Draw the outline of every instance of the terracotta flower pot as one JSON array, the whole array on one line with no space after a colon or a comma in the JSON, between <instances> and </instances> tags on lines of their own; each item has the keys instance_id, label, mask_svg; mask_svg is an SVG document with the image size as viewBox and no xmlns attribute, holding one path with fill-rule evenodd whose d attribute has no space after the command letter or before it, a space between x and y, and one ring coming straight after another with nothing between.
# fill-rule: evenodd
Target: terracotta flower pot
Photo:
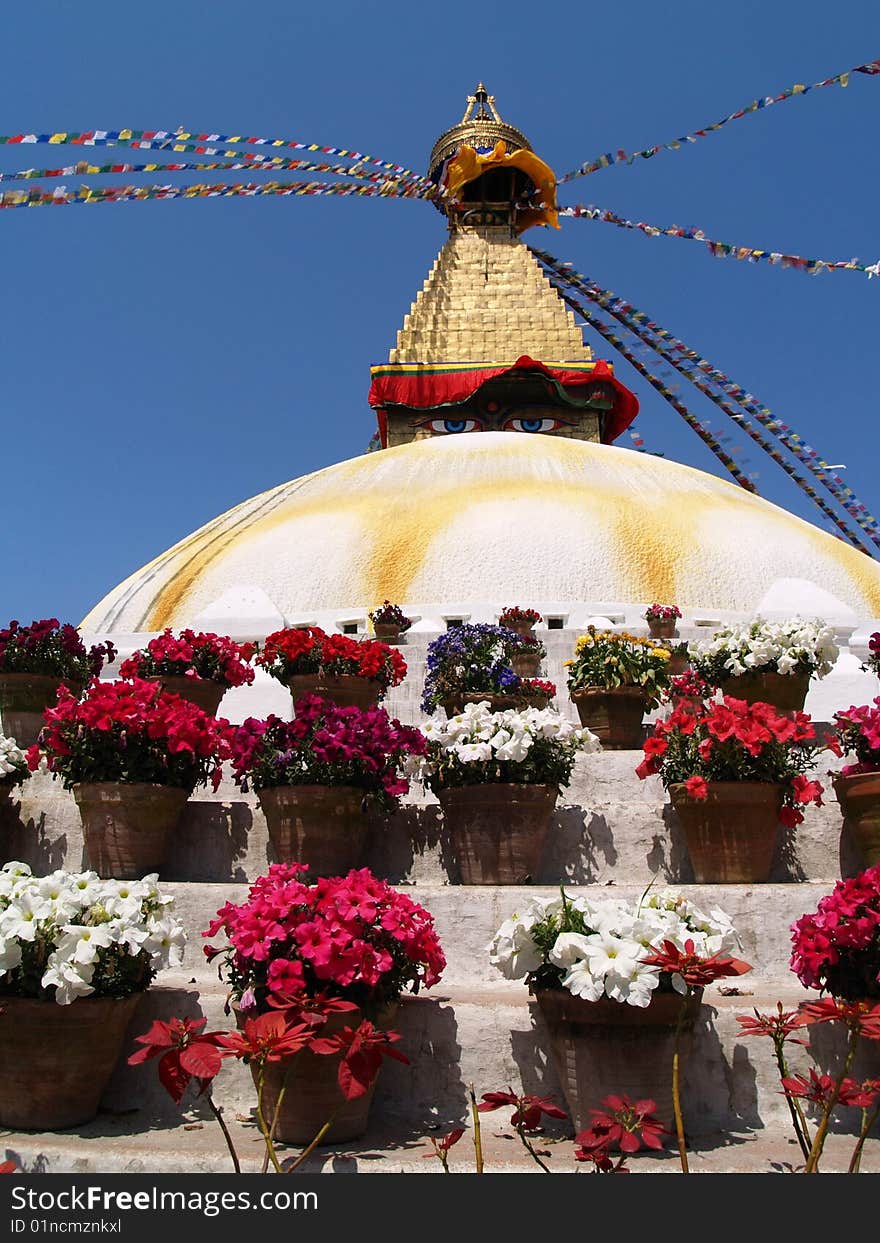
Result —
<instances>
[{"instance_id":1,"label":"terracotta flower pot","mask_svg":"<svg viewBox=\"0 0 880 1243\"><path fill-rule=\"evenodd\" d=\"M150 677L144 680L160 683L164 691L177 695L201 708L208 716L215 717L227 689L224 685L208 679L165 676Z\"/></svg>"},{"instance_id":2,"label":"terracotta flower pot","mask_svg":"<svg viewBox=\"0 0 880 1243\"><path fill-rule=\"evenodd\" d=\"M15 1130L59 1130L83 1124L95 1117L101 1097L121 1052L126 1031L142 994L137 992L123 999L83 997L68 1005L14 996L0 996L3 1013L0 1022L0 1126Z\"/></svg>"},{"instance_id":3,"label":"terracotta flower pot","mask_svg":"<svg viewBox=\"0 0 880 1243\"><path fill-rule=\"evenodd\" d=\"M541 656L537 653L519 653L511 656L511 665L514 673L520 678L531 678L537 675L541 661Z\"/></svg>"},{"instance_id":4,"label":"terracotta flower pot","mask_svg":"<svg viewBox=\"0 0 880 1243\"><path fill-rule=\"evenodd\" d=\"M378 1076L365 1095L350 1101L345 1100L337 1081L341 1055L318 1055L304 1048L291 1059L267 1063L264 1074L263 1110L268 1126L272 1124L281 1087L286 1077L286 1088L275 1132L278 1142L304 1145L312 1141L325 1123L334 1116L333 1123L321 1142L325 1144L349 1141L363 1136L367 1130L369 1114ZM360 1010L331 1014L321 1030L322 1035L331 1035L346 1027L358 1027L364 1016ZM377 1028L391 1028L397 1009L397 1004L386 1007L376 1022ZM256 1089L259 1076L258 1066L251 1061L251 1071ZM238 1027L244 1027L240 1012L235 1010Z\"/></svg>"},{"instance_id":5,"label":"terracotta flower pot","mask_svg":"<svg viewBox=\"0 0 880 1243\"><path fill-rule=\"evenodd\" d=\"M390 623L380 623L376 622L373 626L376 639L386 643L396 644L400 642L401 636L403 632L398 624Z\"/></svg>"},{"instance_id":6,"label":"terracotta flower pot","mask_svg":"<svg viewBox=\"0 0 880 1243\"><path fill-rule=\"evenodd\" d=\"M698 800L689 796L683 783L670 786L669 793L684 830L696 881L700 883L763 883L769 880L779 833L779 814L783 800L783 786L777 783L761 782L710 782L706 800Z\"/></svg>"},{"instance_id":7,"label":"terracotta flower pot","mask_svg":"<svg viewBox=\"0 0 880 1243\"><path fill-rule=\"evenodd\" d=\"M641 747L643 736L643 720L648 699L646 693L641 687L623 686L616 688L586 688L570 692L570 696L577 709L582 726L591 730L600 740L604 749L625 749L636 750Z\"/></svg>"},{"instance_id":8,"label":"terracotta flower pot","mask_svg":"<svg viewBox=\"0 0 880 1243\"><path fill-rule=\"evenodd\" d=\"M383 694L381 683L375 679L368 679L353 675L341 675L335 678L321 673L294 675L287 683L294 701L294 712L297 699L307 694L313 694L330 701L340 707L353 706L364 709L376 705Z\"/></svg>"},{"instance_id":9,"label":"terracotta flower pot","mask_svg":"<svg viewBox=\"0 0 880 1243\"><path fill-rule=\"evenodd\" d=\"M649 636L655 639L669 639L674 637L676 628L676 619L672 618L668 619L664 619L648 618Z\"/></svg>"},{"instance_id":10,"label":"terracotta flower pot","mask_svg":"<svg viewBox=\"0 0 880 1243\"><path fill-rule=\"evenodd\" d=\"M307 863L312 876L345 875L350 870L361 866L368 825L362 806L365 792L361 789L347 786L296 785L267 787L258 792L258 799L265 815L270 839L278 861Z\"/></svg>"},{"instance_id":11,"label":"terracotta flower pot","mask_svg":"<svg viewBox=\"0 0 880 1243\"><path fill-rule=\"evenodd\" d=\"M605 1096L626 1094L634 1101L651 1098L657 1103L656 1115L670 1132L674 1131L671 1073L675 1030L683 1000L681 994L655 991L649 1006L641 1009L606 997L594 1002L574 996L564 989L539 989L533 994L547 1026L553 1063L576 1131L591 1126L590 1109L599 1109ZM683 1032L690 1033L699 1014L702 997L701 989L688 999ZM667 1142L675 1143L674 1134L668 1135Z\"/></svg>"},{"instance_id":12,"label":"terracotta flower pot","mask_svg":"<svg viewBox=\"0 0 880 1243\"><path fill-rule=\"evenodd\" d=\"M42 727L45 723L43 713L46 707L54 706L58 690L64 680L57 677L22 673L0 673L0 721L5 736L14 738L20 748L25 749L34 744ZM77 697L82 693L82 683L67 680L66 684Z\"/></svg>"},{"instance_id":13,"label":"terracotta flower pot","mask_svg":"<svg viewBox=\"0 0 880 1243\"><path fill-rule=\"evenodd\" d=\"M72 789L82 818L84 840L90 866L103 878L134 879L163 868L169 837L176 827L189 797L189 790L148 783L96 782L76 784Z\"/></svg>"},{"instance_id":14,"label":"terracotta flower pot","mask_svg":"<svg viewBox=\"0 0 880 1243\"><path fill-rule=\"evenodd\" d=\"M520 620L507 623L504 623L504 628L512 631L526 638L534 639L534 632L535 622L524 620Z\"/></svg>"},{"instance_id":15,"label":"terracotta flower pot","mask_svg":"<svg viewBox=\"0 0 880 1243\"><path fill-rule=\"evenodd\" d=\"M786 675L773 672L751 673L729 678L720 684L722 694L744 700L748 703L766 702L781 712L803 711L811 675L807 673L794 673Z\"/></svg>"},{"instance_id":16,"label":"terracotta flower pot","mask_svg":"<svg viewBox=\"0 0 880 1243\"><path fill-rule=\"evenodd\" d=\"M861 855L865 868L872 867L880 862L880 771L845 776L838 774L831 779L837 799Z\"/></svg>"},{"instance_id":17,"label":"terracotta flower pot","mask_svg":"<svg viewBox=\"0 0 880 1243\"><path fill-rule=\"evenodd\" d=\"M555 786L511 783L485 783L441 790L437 796L441 806L444 822L450 833L454 855L459 865L462 883L468 885L512 885L528 883L537 871L558 794Z\"/></svg>"}]
</instances>

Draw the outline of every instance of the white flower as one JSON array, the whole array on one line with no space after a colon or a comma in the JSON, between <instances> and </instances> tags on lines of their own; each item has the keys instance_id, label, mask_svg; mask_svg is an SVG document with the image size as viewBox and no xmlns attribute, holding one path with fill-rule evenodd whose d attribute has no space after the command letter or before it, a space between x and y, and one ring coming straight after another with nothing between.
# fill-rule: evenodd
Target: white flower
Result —
<instances>
[{"instance_id":1,"label":"white flower","mask_svg":"<svg viewBox=\"0 0 880 1243\"><path fill-rule=\"evenodd\" d=\"M643 947L637 941L613 935L609 933L603 934L596 933L584 938L586 945L586 954L593 972L604 975L617 969L627 971L637 963L643 951Z\"/></svg>"},{"instance_id":2,"label":"white flower","mask_svg":"<svg viewBox=\"0 0 880 1243\"><path fill-rule=\"evenodd\" d=\"M22 957L21 946L18 940L11 938L7 939L0 935L0 976L8 971L13 970L19 966Z\"/></svg>"},{"instance_id":3,"label":"white flower","mask_svg":"<svg viewBox=\"0 0 880 1243\"><path fill-rule=\"evenodd\" d=\"M150 953L154 969L171 966L176 968L181 965L186 936L183 926L171 916L166 916L160 919L152 920L148 928L148 935L143 944L143 948Z\"/></svg>"},{"instance_id":4,"label":"white flower","mask_svg":"<svg viewBox=\"0 0 880 1243\"><path fill-rule=\"evenodd\" d=\"M574 995L589 1001L599 1000L604 994L604 981L601 975L596 975L593 971L588 960L583 959L571 966L561 980L562 985Z\"/></svg>"},{"instance_id":5,"label":"white flower","mask_svg":"<svg viewBox=\"0 0 880 1243\"><path fill-rule=\"evenodd\" d=\"M109 947L114 941L107 923L94 926L66 925L64 929L64 935L60 941L55 956L59 961L72 962L81 965L93 964L97 959L100 950Z\"/></svg>"},{"instance_id":6,"label":"white flower","mask_svg":"<svg viewBox=\"0 0 880 1243\"><path fill-rule=\"evenodd\" d=\"M41 922L52 916L52 905L45 899L34 893L23 892L18 895L14 904L9 905L0 915L0 935L29 942L34 941Z\"/></svg>"},{"instance_id":7,"label":"white flower","mask_svg":"<svg viewBox=\"0 0 880 1243\"><path fill-rule=\"evenodd\" d=\"M570 967L575 963L588 957L588 944L587 937L582 934L570 932L564 932L559 934L549 954L550 961L555 965L561 967Z\"/></svg>"},{"instance_id":8,"label":"white flower","mask_svg":"<svg viewBox=\"0 0 880 1243\"><path fill-rule=\"evenodd\" d=\"M530 934L530 929L536 921L529 922L515 916L502 924L489 947L489 961L508 979L519 979L536 970L541 964L542 958Z\"/></svg>"},{"instance_id":9,"label":"white flower","mask_svg":"<svg viewBox=\"0 0 880 1243\"><path fill-rule=\"evenodd\" d=\"M659 982L660 969L622 957L616 960L615 969L606 973L604 985L606 994L617 1001L641 1008L647 1007Z\"/></svg>"},{"instance_id":10,"label":"white flower","mask_svg":"<svg viewBox=\"0 0 880 1243\"><path fill-rule=\"evenodd\" d=\"M90 982L93 970L91 965L78 965L68 960L54 962L50 958L50 965L40 981L44 988L54 986L56 990L54 997L56 1003L63 1005L72 1003L77 997L85 996L95 991Z\"/></svg>"}]
</instances>

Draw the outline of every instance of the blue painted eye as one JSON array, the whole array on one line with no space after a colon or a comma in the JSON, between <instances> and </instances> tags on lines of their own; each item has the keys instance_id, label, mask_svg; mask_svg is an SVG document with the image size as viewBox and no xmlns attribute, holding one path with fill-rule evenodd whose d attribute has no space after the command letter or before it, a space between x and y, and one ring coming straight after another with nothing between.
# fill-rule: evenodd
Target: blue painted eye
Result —
<instances>
[{"instance_id":1,"label":"blue painted eye","mask_svg":"<svg viewBox=\"0 0 880 1243\"><path fill-rule=\"evenodd\" d=\"M520 417L510 419L504 424L504 429L529 433L537 433L554 431L566 425L563 421L551 418L525 418Z\"/></svg>"},{"instance_id":2,"label":"blue painted eye","mask_svg":"<svg viewBox=\"0 0 880 1243\"><path fill-rule=\"evenodd\" d=\"M423 425L434 433L443 434L456 434L483 430L479 420L471 418L453 419L455 418L443 419L440 418L429 420Z\"/></svg>"}]
</instances>

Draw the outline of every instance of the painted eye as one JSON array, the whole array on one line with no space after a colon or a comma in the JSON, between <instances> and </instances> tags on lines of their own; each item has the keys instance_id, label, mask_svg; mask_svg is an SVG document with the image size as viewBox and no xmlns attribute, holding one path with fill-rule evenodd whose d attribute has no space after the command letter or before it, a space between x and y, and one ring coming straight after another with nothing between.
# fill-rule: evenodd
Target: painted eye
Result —
<instances>
[{"instance_id":1,"label":"painted eye","mask_svg":"<svg viewBox=\"0 0 880 1243\"><path fill-rule=\"evenodd\" d=\"M482 426L478 419L464 418L458 419L450 418L444 419L438 418L426 421L422 426L437 434L455 434L482 430Z\"/></svg>"},{"instance_id":2,"label":"painted eye","mask_svg":"<svg viewBox=\"0 0 880 1243\"><path fill-rule=\"evenodd\" d=\"M551 418L527 418L519 417L510 419L504 424L504 430L510 430L531 433L536 433L554 431L568 425L563 421Z\"/></svg>"}]
</instances>

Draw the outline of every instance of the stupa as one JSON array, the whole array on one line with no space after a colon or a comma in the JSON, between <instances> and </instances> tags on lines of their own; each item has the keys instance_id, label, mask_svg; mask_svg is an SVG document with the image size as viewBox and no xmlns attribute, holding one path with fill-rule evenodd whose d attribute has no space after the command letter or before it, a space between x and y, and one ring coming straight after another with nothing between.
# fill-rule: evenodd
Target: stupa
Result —
<instances>
[{"instance_id":1,"label":"stupa","mask_svg":"<svg viewBox=\"0 0 880 1243\"><path fill-rule=\"evenodd\" d=\"M388 597L416 619L403 649L410 673L385 704L401 721L418 722L427 642L451 621L494 621L503 607L517 603L541 610L547 676L565 687L564 665L578 633L593 616L643 631L646 604L676 601L684 612L679 636L692 640L722 622L750 617L821 616L834 625L842 652L834 672L811 690L806 709L826 722L834 709L868 701L879 689L859 663L880 614L880 565L773 504L706 473L614 444L637 412L637 399L584 343L580 329L519 238L525 227L555 224L555 178L480 85L458 124L437 139L430 172L443 187L448 237L385 362L373 368L370 395L382 448L271 489L221 515L131 575L92 609L81 625L91 638L111 637L124 656L162 628L191 626L254 640L283 625L319 624L327 630L368 633L367 612ZM456 885L436 798L417 789L371 836L365 864L430 908L449 961L439 997L406 998L397 1023L414 1065L384 1070L367 1143L312 1156L309 1169L397 1172L424 1168L425 1132L465 1124L468 1083L481 1092L512 1084L542 1095L560 1095L542 1031L521 985L501 980L485 949L498 926L530 895L601 892L635 900L653 883L681 886L702 907L728 910L743 935L742 957L756 965L745 991L715 992L712 1025L694 1037L685 1077L685 1110L696 1168L723 1172L786 1159L787 1110L767 1050L744 1046L737 1014L797 1004L804 992L789 972L790 925L856 867L836 803L808 808L795 842L785 838L767 885L695 885L681 831L658 779L634 776L640 752L583 755L555 814L550 844L529 888ZM189 799L162 878L187 919L189 960L150 989L138 1019L202 1013L210 1029L226 1027L225 991L199 953L200 932L225 900L239 901L273 856L257 797L228 784ZM69 1135L13 1136L8 1149L53 1171L215 1171L226 1157L212 1131L187 1130L149 1067L118 1067L104 1103L119 1116ZM82 866L82 833L74 799L38 772L24 788L8 851L38 869ZM216 1090L251 1169L260 1168L248 1117L254 1090L247 1067L231 1067ZM233 721L292 709L282 685L259 673L255 685L228 692L219 711ZM491 1130L484 1133L490 1169L530 1168ZM572 1168L557 1148L554 1167ZM732 1143L734 1131L757 1143Z\"/></svg>"},{"instance_id":2,"label":"stupa","mask_svg":"<svg viewBox=\"0 0 880 1243\"><path fill-rule=\"evenodd\" d=\"M850 632L880 613L880 565L783 509L702 471L614 444L638 411L637 399L583 341L582 332L519 236L530 225L556 225L555 179L523 134L501 118L493 98L480 83L460 122L439 137L430 156L430 175L443 187L448 236L384 363L373 368L370 395L383 448L291 481L235 506L132 574L89 611L82 628L132 647L142 634L192 625L258 638L282 624L366 631L368 610L386 598L398 601L417 622L413 633L442 629L450 617L492 621L511 600L526 600L558 626L575 629L596 613L635 626L652 600L676 600L689 624L710 624L737 616L817 614Z\"/></svg>"}]
</instances>

